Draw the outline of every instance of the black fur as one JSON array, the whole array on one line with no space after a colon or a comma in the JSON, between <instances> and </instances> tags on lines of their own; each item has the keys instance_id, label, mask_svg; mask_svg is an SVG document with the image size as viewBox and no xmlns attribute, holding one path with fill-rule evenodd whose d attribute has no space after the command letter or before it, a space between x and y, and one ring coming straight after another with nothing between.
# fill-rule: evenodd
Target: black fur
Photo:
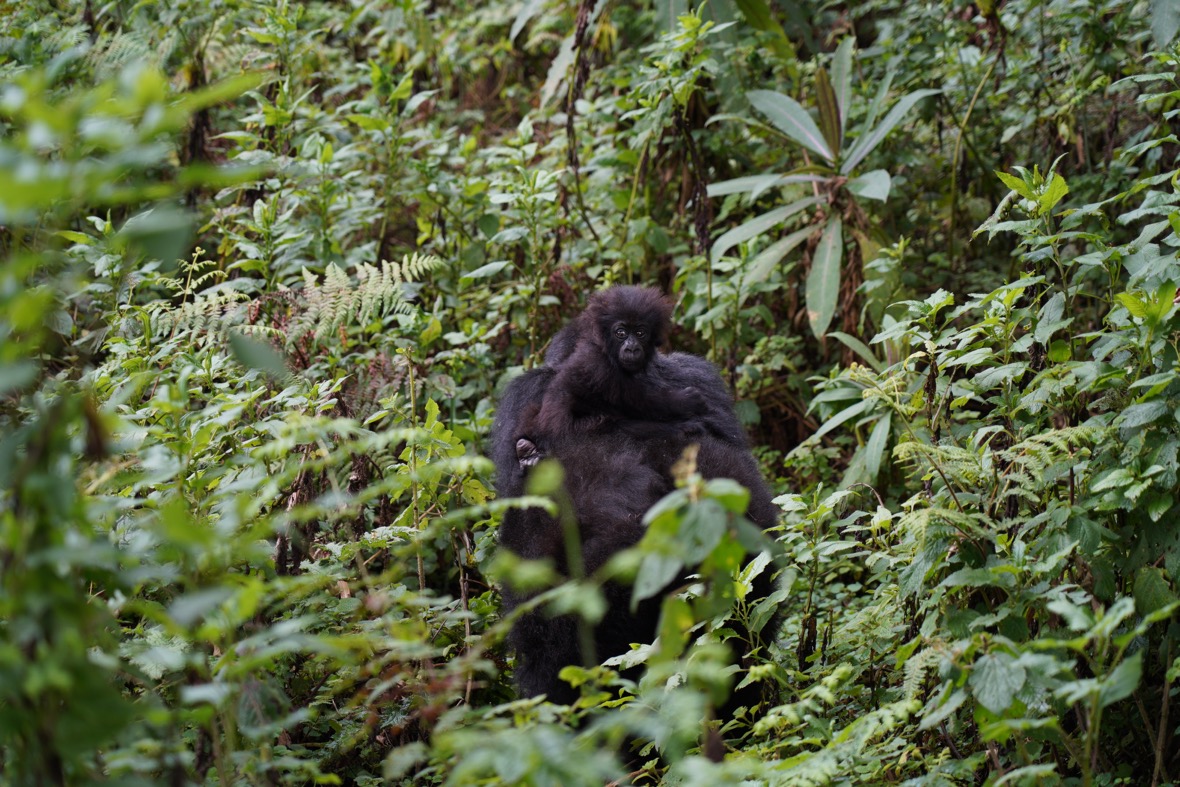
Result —
<instances>
[{"instance_id":1,"label":"black fur","mask_svg":"<svg viewBox=\"0 0 1180 787\"><path fill-rule=\"evenodd\" d=\"M657 401L666 392L695 391L704 401L704 407L683 416L665 411L643 412L641 408L632 408L623 414L635 423L672 420L682 417L689 434L703 430L738 448L749 449L748 440L744 429L736 415L728 389L714 365L700 356L677 352L668 354L653 353L643 374L634 381L649 388L643 396ZM548 370L559 370L577 366L577 360L571 360L586 331L585 313L560 331L551 341L544 357ZM602 294L634 292L651 293L662 299L655 290L632 287L617 287L607 290ZM600 401L596 406L592 401L590 410L601 413L606 409ZM632 425L630 429L639 436L644 428ZM612 302L605 302L603 308L611 306ZM541 438L539 434L526 436Z\"/></svg>"},{"instance_id":2,"label":"black fur","mask_svg":"<svg viewBox=\"0 0 1180 787\"><path fill-rule=\"evenodd\" d=\"M671 303L655 289L625 286L609 288L592 296L585 310L560 334L559 349L550 353L550 364L557 372L527 430L534 437L557 439L578 428L592 428L606 418L615 417L646 421L686 421L708 410L707 396L692 386L677 386L669 376L648 373L669 330Z\"/></svg>"},{"instance_id":3,"label":"black fur","mask_svg":"<svg viewBox=\"0 0 1180 787\"><path fill-rule=\"evenodd\" d=\"M709 412L688 421L643 420L619 415L600 420L586 428L554 438L537 437L536 449L559 460L566 472L566 486L582 539L582 556L588 573L592 573L618 551L636 544L643 535L642 517L649 507L674 488L670 470L689 443L698 443L697 467L704 478L731 477L751 490L747 517L763 530L776 524L778 512L734 413L727 389L712 365L697 356L678 353L656 357L649 367L672 385L689 384L710 398ZM524 615L511 632L510 644L518 655L517 680L523 696L547 694L552 701L570 702L576 693L556 676L564 665L602 660L626 652L632 642L651 642L657 629L661 598L647 599L634 613L630 610L630 588L609 584L605 589L609 611L594 632L594 654L581 654L574 620L568 617L550 618L540 611ZM524 492L527 467L522 466L518 440L560 373L552 368L540 368L514 379L500 399L490 450L497 469L497 485L500 496L518 496ZM539 509L508 511L500 528L501 546L525 558L550 558L564 573L566 562L560 523ZM764 574L758 581L754 596L762 597L772 592L771 581ZM505 607L514 609L524 598L506 589ZM562 333L554 341L546 361L570 339ZM747 690L731 704L748 704L758 698Z\"/></svg>"}]
</instances>

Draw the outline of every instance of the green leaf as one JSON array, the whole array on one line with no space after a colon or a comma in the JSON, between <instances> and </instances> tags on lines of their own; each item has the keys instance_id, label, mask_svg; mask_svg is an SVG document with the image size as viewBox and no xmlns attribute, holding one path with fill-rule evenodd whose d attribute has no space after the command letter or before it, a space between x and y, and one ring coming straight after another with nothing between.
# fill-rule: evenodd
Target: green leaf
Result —
<instances>
[{"instance_id":1,"label":"green leaf","mask_svg":"<svg viewBox=\"0 0 1180 787\"><path fill-rule=\"evenodd\" d=\"M877 169L847 181L846 188L855 195L884 202L888 197L891 187L891 177L885 169Z\"/></svg>"},{"instance_id":2,"label":"green leaf","mask_svg":"<svg viewBox=\"0 0 1180 787\"><path fill-rule=\"evenodd\" d=\"M519 34L531 19L541 12L546 3L545 0L527 0L522 5L520 10L514 20L509 33L509 41L514 41Z\"/></svg>"},{"instance_id":3,"label":"green leaf","mask_svg":"<svg viewBox=\"0 0 1180 787\"><path fill-rule=\"evenodd\" d=\"M813 436L815 439L821 437L848 420L864 413L872 403L870 400L861 399L854 404L846 408L828 420L817 430Z\"/></svg>"},{"instance_id":4,"label":"green leaf","mask_svg":"<svg viewBox=\"0 0 1180 787\"><path fill-rule=\"evenodd\" d=\"M687 601L679 596L669 596L662 601L659 628L659 635L660 653L662 657L672 659L678 657L683 651L688 639L688 634L695 622L693 616L691 607Z\"/></svg>"},{"instance_id":5,"label":"green leaf","mask_svg":"<svg viewBox=\"0 0 1180 787\"><path fill-rule=\"evenodd\" d=\"M193 216L187 212L167 204L162 204L129 218L118 233L120 238L125 240L151 258L168 263L173 263L186 252L193 229Z\"/></svg>"},{"instance_id":6,"label":"green leaf","mask_svg":"<svg viewBox=\"0 0 1180 787\"><path fill-rule=\"evenodd\" d=\"M888 68L885 76L879 84L876 92L869 106L861 126L861 134L874 127L888 97L895 74L894 69Z\"/></svg>"},{"instance_id":7,"label":"green leaf","mask_svg":"<svg viewBox=\"0 0 1180 787\"><path fill-rule=\"evenodd\" d=\"M209 615L234 595L231 587L221 586L190 592L180 596L173 600L168 609L168 615L177 626L183 629L191 628L201 620Z\"/></svg>"},{"instance_id":8,"label":"green leaf","mask_svg":"<svg viewBox=\"0 0 1180 787\"><path fill-rule=\"evenodd\" d=\"M497 274L509 266L512 262L502 260L488 263L470 272L464 273L461 278L464 280L474 280L478 279L489 278Z\"/></svg>"},{"instance_id":9,"label":"green leaf","mask_svg":"<svg viewBox=\"0 0 1180 787\"><path fill-rule=\"evenodd\" d=\"M1036 196L1029 185L1022 179L1016 176L1007 173L996 171L995 173L1000 180L1010 189L1022 197L1029 200L1035 200Z\"/></svg>"},{"instance_id":10,"label":"green leaf","mask_svg":"<svg viewBox=\"0 0 1180 787\"><path fill-rule=\"evenodd\" d=\"M229 333L228 339L231 351L237 360L244 366L262 371L274 380L282 380L287 378L290 374L281 355L268 344L237 332Z\"/></svg>"},{"instance_id":11,"label":"green leaf","mask_svg":"<svg viewBox=\"0 0 1180 787\"><path fill-rule=\"evenodd\" d=\"M814 230L810 225L782 238L769 246L761 252L751 261L746 279L750 283L759 283L765 280L782 259L810 236Z\"/></svg>"},{"instance_id":12,"label":"green leaf","mask_svg":"<svg viewBox=\"0 0 1180 787\"><path fill-rule=\"evenodd\" d=\"M707 195L711 197L722 196L738 193L749 193L751 201L767 191L775 186L806 182L821 182L827 179L821 174L811 174L810 170L818 170L822 168L813 166L797 168L787 173L748 176L710 183L707 189Z\"/></svg>"},{"instance_id":13,"label":"green leaf","mask_svg":"<svg viewBox=\"0 0 1180 787\"><path fill-rule=\"evenodd\" d=\"M36 362L29 360L21 360L0 365L0 395L6 395L12 391L23 389L32 383L36 379L39 372L39 366Z\"/></svg>"},{"instance_id":14,"label":"green leaf","mask_svg":"<svg viewBox=\"0 0 1180 787\"><path fill-rule=\"evenodd\" d=\"M826 332L837 306L843 252L842 231L842 223L839 217L833 217L828 223L815 251L806 284L806 305L810 327L817 337L822 337Z\"/></svg>"},{"instance_id":15,"label":"green leaf","mask_svg":"<svg viewBox=\"0 0 1180 787\"><path fill-rule=\"evenodd\" d=\"M1050 602L1046 605L1047 609L1061 617L1072 631L1085 631L1089 629L1094 621L1092 613L1084 607L1080 607L1064 599L1058 599Z\"/></svg>"},{"instance_id":16,"label":"green leaf","mask_svg":"<svg viewBox=\"0 0 1180 787\"><path fill-rule=\"evenodd\" d=\"M735 4L745 18L748 24L755 29L773 34L770 45L778 56L785 61L794 60L796 50L780 24L773 17L769 6L766 0L735 0Z\"/></svg>"},{"instance_id":17,"label":"green leaf","mask_svg":"<svg viewBox=\"0 0 1180 787\"><path fill-rule=\"evenodd\" d=\"M870 348L859 339L843 332L833 331L827 335L838 340L847 347L855 352L870 366L875 370L879 372L884 371L884 363L875 356Z\"/></svg>"},{"instance_id":18,"label":"green leaf","mask_svg":"<svg viewBox=\"0 0 1180 787\"><path fill-rule=\"evenodd\" d=\"M847 117L851 104L852 56L855 40L854 36L847 36L843 40L834 55L832 63L832 79L834 93L840 117L841 146L847 122Z\"/></svg>"},{"instance_id":19,"label":"green leaf","mask_svg":"<svg viewBox=\"0 0 1180 787\"><path fill-rule=\"evenodd\" d=\"M1176 596L1169 584L1162 569L1151 566L1146 566L1139 569L1135 577L1133 595L1137 610L1144 615L1165 607L1176 601Z\"/></svg>"},{"instance_id":20,"label":"green leaf","mask_svg":"<svg viewBox=\"0 0 1180 787\"><path fill-rule=\"evenodd\" d=\"M989 653L978 658L972 668L969 682L976 700L985 708L995 714L999 715L1009 708L1015 695L1024 685L1026 678L1026 670L1021 664L1009 655L1001 653Z\"/></svg>"},{"instance_id":21,"label":"green leaf","mask_svg":"<svg viewBox=\"0 0 1180 787\"><path fill-rule=\"evenodd\" d=\"M1171 44L1180 28L1180 7L1172 0L1151 0L1150 6L1151 26L1151 31L1156 49L1164 50Z\"/></svg>"},{"instance_id":22,"label":"green leaf","mask_svg":"<svg viewBox=\"0 0 1180 787\"><path fill-rule=\"evenodd\" d=\"M189 113L212 106L237 97L260 86L273 77L269 74L264 72L248 72L234 76L183 95L179 101L178 106Z\"/></svg>"},{"instance_id":23,"label":"green leaf","mask_svg":"<svg viewBox=\"0 0 1180 787\"><path fill-rule=\"evenodd\" d=\"M1123 428L1135 428L1145 426L1170 414L1167 401L1149 401L1131 405L1122 411L1115 421L1116 425Z\"/></svg>"},{"instance_id":24,"label":"green leaf","mask_svg":"<svg viewBox=\"0 0 1180 787\"><path fill-rule=\"evenodd\" d=\"M877 147L918 101L942 91L935 89L923 89L908 94L897 102L879 125L859 136L840 168L841 173L847 175L868 155Z\"/></svg>"},{"instance_id":25,"label":"green leaf","mask_svg":"<svg viewBox=\"0 0 1180 787\"><path fill-rule=\"evenodd\" d=\"M783 94L774 91L756 90L747 93L747 97L753 107L762 114L778 129L790 139L817 153L830 163L834 163L834 155L814 121L805 109L795 100Z\"/></svg>"},{"instance_id":26,"label":"green leaf","mask_svg":"<svg viewBox=\"0 0 1180 787\"><path fill-rule=\"evenodd\" d=\"M1142 661L1143 651L1139 650L1127 657L1111 672L1100 680L1099 706L1104 708L1131 695L1139 685L1142 673Z\"/></svg>"},{"instance_id":27,"label":"green leaf","mask_svg":"<svg viewBox=\"0 0 1180 787\"><path fill-rule=\"evenodd\" d=\"M639 602L652 597L662 592L684 567L684 561L676 555L649 553L643 557L633 590L631 606L635 608Z\"/></svg>"},{"instance_id":28,"label":"green leaf","mask_svg":"<svg viewBox=\"0 0 1180 787\"><path fill-rule=\"evenodd\" d=\"M1038 313L1036 327L1034 331L1034 338L1043 344L1047 343L1054 332L1069 325L1072 319L1063 319L1065 302L1064 293L1056 292L1045 304Z\"/></svg>"},{"instance_id":29,"label":"green leaf","mask_svg":"<svg viewBox=\"0 0 1180 787\"><path fill-rule=\"evenodd\" d=\"M791 216L820 202L820 197L808 197L769 211L754 218L725 233L716 240L711 250L710 259L715 264L730 249L738 244L757 236L776 226Z\"/></svg>"},{"instance_id":30,"label":"green leaf","mask_svg":"<svg viewBox=\"0 0 1180 787\"><path fill-rule=\"evenodd\" d=\"M747 510L750 497L749 491L737 481L726 478L715 478L706 482L705 493L712 499L719 503L725 510L738 515L744 514Z\"/></svg>"},{"instance_id":31,"label":"green leaf","mask_svg":"<svg viewBox=\"0 0 1180 787\"><path fill-rule=\"evenodd\" d=\"M887 412L875 425L869 439L864 448L866 472L870 481L876 481L891 431L891 412Z\"/></svg>"},{"instance_id":32,"label":"green leaf","mask_svg":"<svg viewBox=\"0 0 1180 787\"><path fill-rule=\"evenodd\" d=\"M558 88L566 76L575 59L574 40L574 34L570 33L563 39L556 55L550 66L546 79L541 91L540 104L544 108L557 93Z\"/></svg>"},{"instance_id":33,"label":"green leaf","mask_svg":"<svg viewBox=\"0 0 1180 787\"><path fill-rule=\"evenodd\" d=\"M1051 174L1050 180L1046 188L1037 198L1038 208L1042 214L1048 214L1069 192L1068 186L1064 178L1056 172Z\"/></svg>"},{"instance_id":34,"label":"green leaf","mask_svg":"<svg viewBox=\"0 0 1180 787\"><path fill-rule=\"evenodd\" d=\"M840 149L841 143L841 133L840 114L837 100L826 69L820 66L816 74L816 81L817 101L819 108L820 127L830 150L836 151Z\"/></svg>"},{"instance_id":35,"label":"green leaf","mask_svg":"<svg viewBox=\"0 0 1180 787\"><path fill-rule=\"evenodd\" d=\"M66 230L56 231L55 234L67 240L83 245L89 246L93 244L94 239L83 233L75 231Z\"/></svg>"},{"instance_id":36,"label":"green leaf","mask_svg":"<svg viewBox=\"0 0 1180 787\"><path fill-rule=\"evenodd\" d=\"M944 690L929 701L924 709L923 718L919 725L919 730L926 730L935 727L961 707L967 698L966 690L958 689L947 695L946 687L949 683L944 685ZM940 703L941 697L946 697Z\"/></svg>"},{"instance_id":37,"label":"green leaf","mask_svg":"<svg viewBox=\"0 0 1180 787\"><path fill-rule=\"evenodd\" d=\"M1121 292L1116 294L1116 297L1123 306L1130 312L1132 316L1141 319L1145 318L1147 313L1147 303L1130 292Z\"/></svg>"}]
</instances>

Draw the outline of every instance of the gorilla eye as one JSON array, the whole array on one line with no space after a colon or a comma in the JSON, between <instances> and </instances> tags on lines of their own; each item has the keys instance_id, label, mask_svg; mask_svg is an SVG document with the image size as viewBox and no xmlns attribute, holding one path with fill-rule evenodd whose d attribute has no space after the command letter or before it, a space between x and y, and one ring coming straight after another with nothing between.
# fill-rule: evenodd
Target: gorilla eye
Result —
<instances>
[{"instance_id":1,"label":"gorilla eye","mask_svg":"<svg viewBox=\"0 0 1180 787\"><path fill-rule=\"evenodd\" d=\"M614 333L617 338L621 339L625 338L627 334L626 330L620 327L615 329Z\"/></svg>"},{"instance_id":2,"label":"gorilla eye","mask_svg":"<svg viewBox=\"0 0 1180 787\"><path fill-rule=\"evenodd\" d=\"M646 329L640 328L635 330L635 336L640 339L644 338L646 334Z\"/></svg>"}]
</instances>

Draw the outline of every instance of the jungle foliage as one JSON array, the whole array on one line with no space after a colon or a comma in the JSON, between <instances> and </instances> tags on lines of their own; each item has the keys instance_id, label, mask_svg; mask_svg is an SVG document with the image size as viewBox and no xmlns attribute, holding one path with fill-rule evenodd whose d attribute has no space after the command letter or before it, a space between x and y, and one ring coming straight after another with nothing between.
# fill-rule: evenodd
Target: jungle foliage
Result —
<instances>
[{"instance_id":1,"label":"jungle foliage","mask_svg":"<svg viewBox=\"0 0 1180 787\"><path fill-rule=\"evenodd\" d=\"M699 9L681 0L351 0L347 2L0 0L0 784L591 784L1168 784L1180 779L1179 678L1180 266L1179 14L1161 0L865 0L712 0ZM724 373L784 512L772 550L739 572L741 488L692 475L650 514L649 537L614 563L647 595L686 565L702 564L701 580L665 599L659 642L597 667L568 668L581 699L570 707L516 696L498 589L507 578L540 591L533 606L598 619L603 576L562 578L548 565L511 560L496 551L496 527L509 506L551 504L552 476L529 499L497 499L484 451L498 393L597 288L616 282L659 285L677 300L675 347L708 356ZM745 670L732 665L734 630L762 631L778 610L783 624ZM710 722L737 683L764 682L776 699ZM775 572L779 591L764 601L746 595L758 572Z\"/></svg>"}]
</instances>

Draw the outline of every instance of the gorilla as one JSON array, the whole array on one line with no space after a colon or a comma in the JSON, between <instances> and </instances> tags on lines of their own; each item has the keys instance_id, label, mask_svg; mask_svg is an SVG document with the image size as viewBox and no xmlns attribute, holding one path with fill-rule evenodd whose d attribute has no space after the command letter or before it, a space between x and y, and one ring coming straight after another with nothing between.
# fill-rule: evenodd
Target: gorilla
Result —
<instances>
[{"instance_id":1,"label":"gorilla","mask_svg":"<svg viewBox=\"0 0 1180 787\"><path fill-rule=\"evenodd\" d=\"M555 337L546 356L546 366L526 372L509 383L498 405L490 443L500 497L523 495L528 471L544 455L557 459L563 467L565 488L578 529L585 572L591 575L619 551L635 545L644 535L644 513L674 488L672 469L690 443L698 446L697 469L704 478L733 478L751 491L746 517L763 530L775 525L779 513L752 454L724 383L712 364L700 357L684 353L657 354L668 326L663 296L644 288L616 287L593 296L587 310ZM517 656L516 679L522 696L546 694L552 702L571 703L578 694L557 675L565 665L600 661L627 652L631 644L652 642L659 622L661 598L647 598L632 611L630 588L611 581L603 588L609 610L593 631L593 653L583 653L573 616L550 617L539 609L521 616L508 639ZM570 574L561 522L540 508L507 511L500 529L500 547L525 559L550 559L565 577ZM755 597L769 595L772 581L765 572L756 580ZM526 597L506 588L504 598L507 611L524 602ZM642 361L630 360L637 351L624 349L635 343ZM671 410L663 408L671 393Z\"/></svg>"}]
</instances>

